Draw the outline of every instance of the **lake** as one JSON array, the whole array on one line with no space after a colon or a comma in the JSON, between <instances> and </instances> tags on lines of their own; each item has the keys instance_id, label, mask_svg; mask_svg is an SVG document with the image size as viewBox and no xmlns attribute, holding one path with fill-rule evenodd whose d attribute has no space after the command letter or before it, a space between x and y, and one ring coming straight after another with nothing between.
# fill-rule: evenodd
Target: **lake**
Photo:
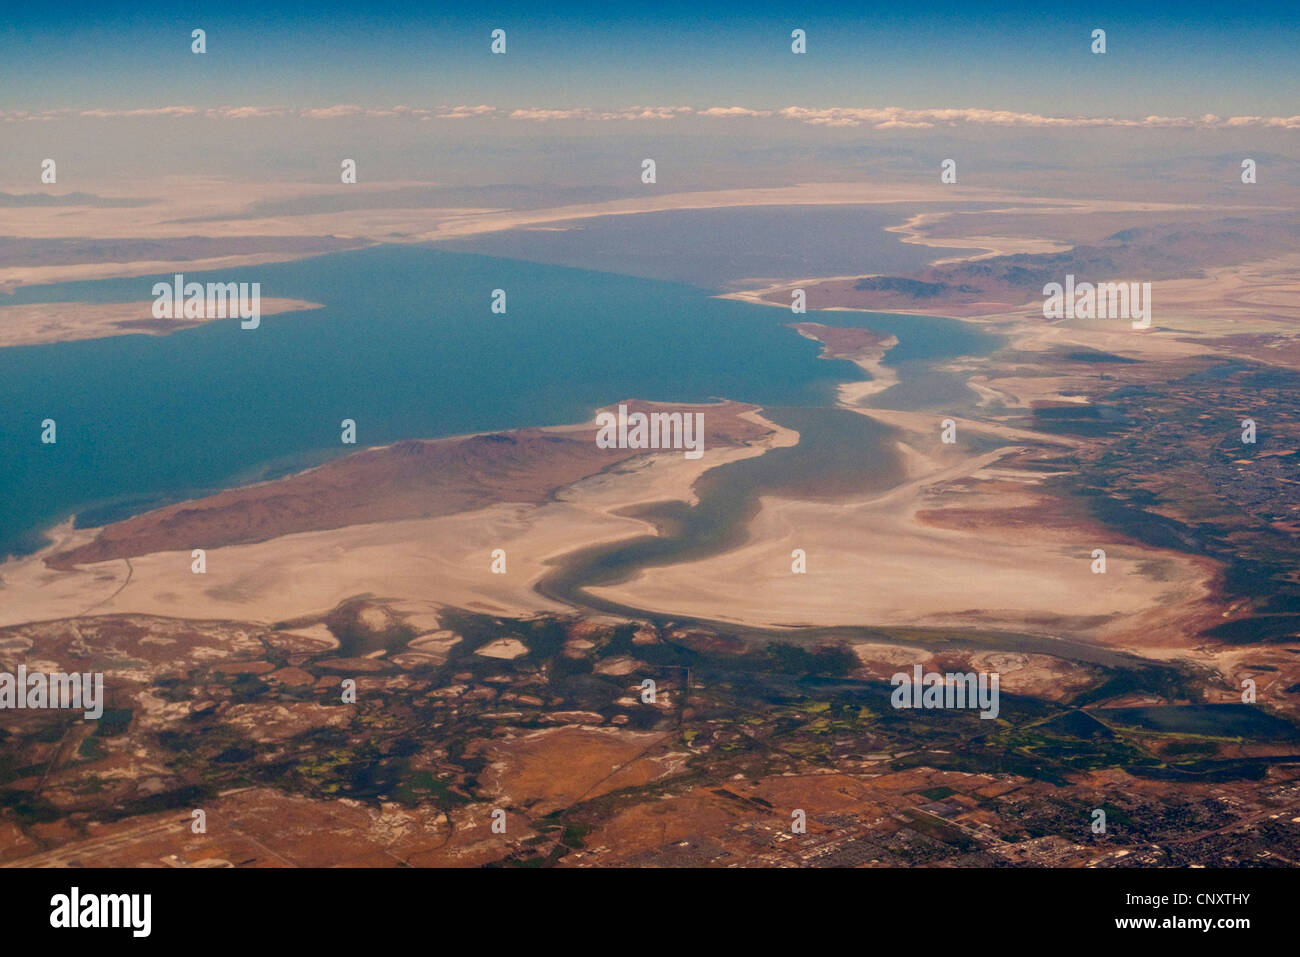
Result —
<instances>
[{"instance_id":1,"label":"lake","mask_svg":"<svg viewBox=\"0 0 1300 957\"><path fill-rule=\"evenodd\" d=\"M851 362L819 360L820 347L786 327L795 317L785 310L720 299L690 285L421 247L390 245L276 264L185 275L187 280L261 282L261 295L324 303L323 309L264 317L260 329L242 330L237 320L220 320L164 337L137 335L0 350L0 554L25 553L44 545L42 531L76 513L80 524L99 524L217 489L285 474L368 445L465 433L586 421L597 407L629 398L700 403L724 397L771 407L821 407L833 403L836 383L868 377ZM864 325L900 335L888 361L920 368L932 359L990 347L998 341L953 320L827 311L802 317L835 325ZM22 287L5 303L152 301L152 284L171 275ZM357 447L340 444L340 422L347 417L357 422ZM48 417L57 421L57 445L40 443L40 423ZM497 287L507 290L507 314L491 314L490 295Z\"/></svg>"}]
</instances>

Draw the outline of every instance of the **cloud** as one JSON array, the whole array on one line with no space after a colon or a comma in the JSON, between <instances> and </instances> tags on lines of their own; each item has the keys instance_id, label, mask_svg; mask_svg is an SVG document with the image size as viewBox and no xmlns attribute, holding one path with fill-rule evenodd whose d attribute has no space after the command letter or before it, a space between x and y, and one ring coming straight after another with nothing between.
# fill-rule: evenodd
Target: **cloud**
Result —
<instances>
[{"instance_id":1,"label":"cloud","mask_svg":"<svg viewBox=\"0 0 1300 957\"><path fill-rule=\"evenodd\" d=\"M699 108L684 106L633 106L613 109L532 107L502 108L486 105L365 107L349 103L323 107L229 106L206 108L183 106L125 109L68 109L0 111L0 122L52 121L73 118L111 119L199 117L230 120L276 117L298 117L316 120L359 119L456 119L497 118L543 123L557 121L664 121L682 117L708 119L761 119L776 118L827 128L868 127L880 131L937 129L942 127L971 126L1038 129L1134 128L1139 129L1227 129L1254 128L1300 130L1300 116L1281 117L1247 116L1222 117L1215 114L1129 118L1094 116L1056 116L1012 111L969 108L833 107L824 108L792 106L776 109L761 109L734 105Z\"/></svg>"},{"instance_id":2,"label":"cloud","mask_svg":"<svg viewBox=\"0 0 1300 957\"><path fill-rule=\"evenodd\" d=\"M1191 117L1148 116L1140 119L1082 116L1056 116L1008 111L964 108L908 109L894 107L876 108L812 108L792 106L777 111L781 117L813 125L850 127L866 125L879 130L932 128L940 126L973 125L1028 128L1087 128L1102 127L1125 128L1222 128L1259 126L1290 129L1300 128L1300 117L1234 117L1225 119L1213 114Z\"/></svg>"},{"instance_id":3,"label":"cloud","mask_svg":"<svg viewBox=\"0 0 1300 957\"><path fill-rule=\"evenodd\" d=\"M562 109L533 108L512 110L508 118L540 121L567 120L605 121L610 120L667 120L686 112L694 112L690 107L634 106L615 110L594 110L586 108Z\"/></svg>"},{"instance_id":4,"label":"cloud","mask_svg":"<svg viewBox=\"0 0 1300 957\"><path fill-rule=\"evenodd\" d=\"M442 107L431 114L439 118L460 119L494 115L497 111L495 107L484 105L474 106L463 105L452 107Z\"/></svg>"},{"instance_id":5,"label":"cloud","mask_svg":"<svg viewBox=\"0 0 1300 957\"><path fill-rule=\"evenodd\" d=\"M1229 127L1248 126L1260 126L1272 128L1300 129L1300 115L1289 117L1263 117L1253 116L1233 117L1222 121L1222 125Z\"/></svg>"},{"instance_id":6,"label":"cloud","mask_svg":"<svg viewBox=\"0 0 1300 957\"><path fill-rule=\"evenodd\" d=\"M251 118L278 117L289 112L282 108L273 107L243 106L241 107L223 107L206 110L203 115L210 118L240 119Z\"/></svg>"},{"instance_id":7,"label":"cloud","mask_svg":"<svg viewBox=\"0 0 1300 957\"><path fill-rule=\"evenodd\" d=\"M534 109L516 109L509 114L511 119L516 119L545 121L583 118L585 112L581 110L549 109Z\"/></svg>"},{"instance_id":8,"label":"cloud","mask_svg":"<svg viewBox=\"0 0 1300 957\"><path fill-rule=\"evenodd\" d=\"M771 110L755 110L738 106L731 107L713 107L700 111L697 115L713 117L767 117L773 115Z\"/></svg>"},{"instance_id":9,"label":"cloud","mask_svg":"<svg viewBox=\"0 0 1300 957\"><path fill-rule=\"evenodd\" d=\"M171 106L156 108L143 108L127 110L86 110L78 111L76 115L83 117L96 118L117 118L194 116L199 115L202 111L195 107L183 106Z\"/></svg>"},{"instance_id":10,"label":"cloud","mask_svg":"<svg viewBox=\"0 0 1300 957\"><path fill-rule=\"evenodd\" d=\"M805 119L805 122L811 125L831 127L856 127L861 125L860 120L844 117L816 116Z\"/></svg>"},{"instance_id":11,"label":"cloud","mask_svg":"<svg viewBox=\"0 0 1300 957\"><path fill-rule=\"evenodd\" d=\"M680 108L666 107L635 107L628 111L618 114L616 118L665 120L673 118L680 112Z\"/></svg>"},{"instance_id":12,"label":"cloud","mask_svg":"<svg viewBox=\"0 0 1300 957\"><path fill-rule=\"evenodd\" d=\"M366 108L355 105L337 105L329 107L299 110L299 115L307 118L320 119L329 119L362 115L368 112Z\"/></svg>"}]
</instances>

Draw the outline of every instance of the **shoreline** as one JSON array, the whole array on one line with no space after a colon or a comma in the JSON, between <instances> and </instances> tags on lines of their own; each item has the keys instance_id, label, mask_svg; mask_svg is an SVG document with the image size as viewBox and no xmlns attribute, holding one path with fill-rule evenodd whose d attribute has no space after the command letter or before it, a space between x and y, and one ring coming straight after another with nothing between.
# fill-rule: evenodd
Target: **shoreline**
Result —
<instances>
[{"instance_id":1,"label":"shoreline","mask_svg":"<svg viewBox=\"0 0 1300 957\"><path fill-rule=\"evenodd\" d=\"M214 322L239 321L238 316L192 319L173 318L159 319L151 317L152 301L120 303L64 302L6 304L0 298L0 349L102 339L128 335L166 336ZM290 298L266 297L259 301L259 317L264 318L325 308L325 304Z\"/></svg>"},{"instance_id":2,"label":"shoreline","mask_svg":"<svg viewBox=\"0 0 1300 957\"><path fill-rule=\"evenodd\" d=\"M713 467L796 443L794 433L764 419L760 410L737 402L673 407L725 411L739 424L711 424L718 437L701 460L686 460L679 451L640 453L628 450L592 469L579 460L580 477L522 498L512 494L485 507L456 509L428 517L398 517L274 535L257 541L206 547L207 575L197 581L190 571L190 550L171 548L60 566L58 558L92 547L103 531L172 511L192 511L206 499L188 500L106 526L74 530L72 516L45 530L52 541L37 551L0 562L0 625L76 617L87 608L104 606L103 614L134 613L184 617L201 609L205 618L275 621L323 612L353 593L391 594L394 589L412 599L428 599L429 563L439 567L440 601L471 608L485 600L502 610L526 614L555 609L530 588L557 557L595 542L616 541L644 532L646 523L619 513L638 503L692 499L695 479ZM207 499L279 491L289 481L317 475L347 459L337 459L286 477L227 490ZM571 437L585 449L585 432L594 432L593 420L531 432ZM494 546L511 554L508 576L482 575ZM503 434L496 432L428 441L450 447ZM409 441L359 451L346 458L402 451L413 443ZM136 569L129 589L121 590L128 564Z\"/></svg>"},{"instance_id":3,"label":"shoreline","mask_svg":"<svg viewBox=\"0 0 1300 957\"><path fill-rule=\"evenodd\" d=\"M1090 532L1026 534L998 518L1007 501L1043 508L1051 499L1035 489L1042 477L1007 464L1025 450L1014 442L1069 446L1078 440L962 418L960 428L997 438L998 448L945 464L932 439L933 414L860 407L859 402L896 384L899 373L882 361L897 337L838 350L826 342L826 333L846 329L793 322L796 333L823 343L823 358L847 358L872 375L871 381L838 383L834 405L904 430L897 445L907 464L907 479L888 493L862 500L845 497L828 504L763 494L742 546L702 560L643 568L629 582L593 589L593 596L640 615L680 615L753 627L935 626L969 630L1041 628L1119 648L1132 645L1154 621L1147 610L1174 595L1180 615L1167 616L1156 642L1176 642L1172 633L1205 613L1216 565L1198 556L1134 545L1117 548L1113 556L1124 596L1081 601L1073 550ZM393 563L438 568L438 601L465 607L531 614L556 608L535 587L544 575L580 551L655 533L653 523L627 514L635 506L664 501L695 501L694 482L722 461L710 460L706 469L685 469L666 463L623 468L556 487L545 504L512 501L435 517L364 522L217 547L238 565L260 570L207 588L201 600L192 596L193 582L175 573L189 553L145 552L129 588L106 562L80 566L123 594L90 606L114 614L125 608L161 608L188 601L223 618L240 617L229 608L260 609L271 619L291 617L255 578L262 575L297 602L291 610L307 614L346 588L379 595L393 583L402 596L428 598L427 578L392 570ZM1009 332L1011 348L1039 350L1071 341L1149 357L1206 353L1210 348L1187 341L1187 331L1156 328L1140 340L1127 331L1044 325L1025 309L971 318L932 311L841 307L844 311L935 316ZM1036 396L1060 396L1065 380L1028 379L1008 392L1006 370L978 365L965 371L982 402L1028 406ZM527 552L511 562L526 573L524 582L483 582L463 544L486 550L493 535ZM992 525L973 531L917 517L942 512L946 502L927 499L931 488L954 488L966 511L987 513ZM820 581L811 592L790 591L794 580L785 570L794 534L800 547L814 546ZM1257 266L1217 269L1204 279L1160 281L1158 289L1178 289L1186 303L1226 276L1241 276ZM967 580L973 554L982 554L981 569L1020 578L1014 602L988 583ZM334 586L317 591L284 574L284 562L319 569L326 552ZM855 566L885 590L893 604L863 603ZM759 298L767 289L721 293L722 297L788 308ZM743 597L728 596L725 615L718 606L736 580L751 582ZM374 578L362 564L389 568L388 579ZM577 433L584 425L576 423L547 431ZM1070 618L1048 613L1053 607L1070 609ZM439 542L431 556L422 541ZM775 444L736 457L759 455ZM1142 569L1159 569L1154 581Z\"/></svg>"},{"instance_id":4,"label":"shoreline","mask_svg":"<svg viewBox=\"0 0 1300 957\"><path fill-rule=\"evenodd\" d=\"M757 409L743 415L773 431L768 441L685 469L670 456L651 456L557 487L544 502L505 501L480 509L455 509L442 516L340 524L334 528L298 531L208 549L209 573L200 596L194 594L187 551L151 550L124 562L114 558L67 567L71 576L96 579L95 595L70 595L57 602L67 614L83 613L88 606L103 614L148 613L269 621L320 613L347 595L369 594L428 600L427 573L412 575L411 568L439 568L436 603L526 616L572 607L537 589L544 577L588 550L658 534L653 523L631 513L639 506L666 501L696 502L695 484L704 473L729 462L798 443L796 432L778 427ZM842 496L825 503L761 494L740 546L703 559L640 569L628 583L593 589L591 597L618 605L620 613L725 620L752 627L863 627L911 624L1022 631L1042 595L1057 594L1049 580L1064 581L1072 565L1048 556L1056 546L1048 539L1038 544L1037 574L1046 574L1029 605L1019 612L949 617L922 595L936 593L926 577L957 534L916 523L923 487L973 477L1018 450L1010 444L946 467L921 437L934 415L860 407L855 403L898 382L898 374L882 360L899 339L868 330L796 322L794 332L822 343L824 358L847 358L873 375L868 382L840 382L833 405L904 430L896 447L906 467L902 482L865 500ZM870 540L875 554L909 554L891 590L900 601L914 600L928 606L864 607L849 598L861 589L842 572L866 557L858 549ZM789 590L790 576L782 573L793 527L807 529L800 540L824 566L826 549L848 562L835 583L824 580L811 607ZM524 548L524 582L516 577L521 559L513 557L509 584L474 571L467 544L486 555L496 537L512 556ZM963 419L963 428L997 436L1004 442L1050 440L1048 436ZM34 588L40 575L59 575L47 561L60 550L52 545L24 562L23 584ZM722 613L715 603L736 578L766 584ZM968 588L954 597L958 607L996 609L996 591ZM338 461L217 495L274 489L347 460ZM87 546L103 529L70 530L63 537ZM575 435L592 425L588 421L541 431ZM1008 570L1019 567L1021 550L999 559ZM6 586L15 582L15 564L0 564ZM224 564L243 569L233 579L212 566ZM864 338L836 346L826 341L848 334ZM392 451L398 444L360 451L348 457ZM12 601L4 624L23 619ZM1134 601L1128 613L1137 613L1154 595ZM289 568L312 569L312 584ZM134 564L136 575L129 588L122 579ZM608 609L578 607L580 613L608 614ZM769 573L752 565L760 551ZM193 511L197 499L169 508ZM1064 619L1058 630L1080 634ZM1134 566L1153 557L1143 549ZM432 555L422 542L439 542ZM463 442L464 435L433 442ZM318 587L321 577L335 584Z\"/></svg>"}]
</instances>

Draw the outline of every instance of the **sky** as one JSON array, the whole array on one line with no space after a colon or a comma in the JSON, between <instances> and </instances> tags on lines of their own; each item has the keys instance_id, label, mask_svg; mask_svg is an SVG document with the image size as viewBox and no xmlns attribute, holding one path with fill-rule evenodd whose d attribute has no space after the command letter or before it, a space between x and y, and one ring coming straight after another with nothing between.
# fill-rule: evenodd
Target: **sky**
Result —
<instances>
[{"instance_id":1,"label":"sky","mask_svg":"<svg viewBox=\"0 0 1300 957\"><path fill-rule=\"evenodd\" d=\"M275 106L308 109L355 103L366 107L484 105L505 109L622 109L634 106L759 109L856 107L973 108L1066 116L1294 116L1300 113L1300 8L1294 3L1143 3L961 4L928 2L843 4L828 0L811 3L486 3L466 4L322 3L122 3L106 0L96 3L10 3L0 24L0 111ZM489 32L507 30L507 55L489 53ZM790 53L790 31L806 29L808 53ZM207 54L190 53L190 30L207 31ZM1108 32L1104 56L1089 51L1094 27Z\"/></svg>"}]
</instances>

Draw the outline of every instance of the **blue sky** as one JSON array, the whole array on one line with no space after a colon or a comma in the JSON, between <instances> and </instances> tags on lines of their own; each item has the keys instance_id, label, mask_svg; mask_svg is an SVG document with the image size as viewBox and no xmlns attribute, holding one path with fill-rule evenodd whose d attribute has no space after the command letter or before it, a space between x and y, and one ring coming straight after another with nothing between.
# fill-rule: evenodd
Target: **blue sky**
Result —
<instances>
[{"instance_id":1,"label":"blue sky","mask_svg":"<svg viewBox=\"0 0 1300 957\"><path fill-rule=\"evenodd\" d=\"M743 106L761 108L804 106L974 107L1064 115L1295 115L1300 112L1300 10L1295 3L959 5L948 3L869 4L801 3L480 4L467 14L464 5L370 3L298 4L283 3L125 4L109 1L95 4L10 4L0 28L0 109L135 108L182 104L203 107L236 105L314 107L348 102L370 106L484 103L500 107ZM508 30L509 52L503 57L488 54L488 31L499 26ZM196 26L207 30L209 52L201 57L189 53L189 31ZM800 57L788 52L791 28L807 29L809 53ZM1108 30L1108 54L1090 54L1088 34L1096 26Z\"/></svg>"}]
</instances>

